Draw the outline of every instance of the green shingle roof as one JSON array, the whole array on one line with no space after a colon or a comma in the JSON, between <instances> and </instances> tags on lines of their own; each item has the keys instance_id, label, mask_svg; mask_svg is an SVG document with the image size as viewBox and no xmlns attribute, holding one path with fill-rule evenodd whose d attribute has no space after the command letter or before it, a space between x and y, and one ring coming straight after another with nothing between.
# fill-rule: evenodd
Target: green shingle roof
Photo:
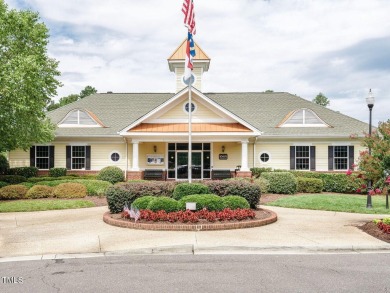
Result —
<instances>
[{"instance_id":1,"label":"green shingle roof","mask_svg":"<svg viewBox=\"0 0 390 293\"><path fill-rule=\"evenodd\" d=\"M247 122L262 132L264 136L325 137L348 137L353 133L361 133L368 128L367 124L355 119L288 93L205 93L203 94L221 106ZM56 125L73 109L84 109L94 113L107 128L57 128L55 136L118 136L118 132L125 128L174 96L174 93L109 93L105 94L95 94L47 113L49 117ZM332 126L332 128L316 127L278 128L277 126L290 112L302 108L312 109L323 121Z\"/></svg>"}]
</instances>

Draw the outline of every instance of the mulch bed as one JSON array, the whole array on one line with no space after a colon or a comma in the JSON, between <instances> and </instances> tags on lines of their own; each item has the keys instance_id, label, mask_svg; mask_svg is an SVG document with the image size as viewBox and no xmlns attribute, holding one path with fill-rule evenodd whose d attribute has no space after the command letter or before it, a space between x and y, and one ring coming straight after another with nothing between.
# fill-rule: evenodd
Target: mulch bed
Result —
<instances>
[{"instance_id":1,"label":"mulch bed","mask_svg":"<svg viewBox=\"0 0 390 293\"><path fill-rule=\"evenodd\" d=\"M380 240L390 243L390 234L384 232L380 229L378 228L376 224L372 222L369 222L357 228L361 229L364 232Z\"/></svg>"}]
</instances>

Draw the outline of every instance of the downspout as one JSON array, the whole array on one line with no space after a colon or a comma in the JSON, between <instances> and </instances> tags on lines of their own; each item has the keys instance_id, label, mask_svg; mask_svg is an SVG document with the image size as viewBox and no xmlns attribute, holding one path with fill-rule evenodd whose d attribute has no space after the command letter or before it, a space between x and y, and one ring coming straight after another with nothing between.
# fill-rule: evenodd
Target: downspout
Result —
<instances>
[{"instance_id":1,"label":"downspout","mask_svg":"<svg viewBox=\"0 0 390 293\"><path fill-rule=\"evenodd\" d=\"M125 177L125 181L127 181L128 164L128 145L126 137L123 137L124 141L126 145L126 162Z\"/></svg>"},{"instance_id":2,"label":"downspout","mask_svg":"<svg viewBox=\"0 0 390 293\"><path fill-rule=\"evenodd\" d=\"M253 148L253 168L255 168L255 147L257 140L257 138L260 136L255 136L255 138Z\"/></svg>"}]
</instances>

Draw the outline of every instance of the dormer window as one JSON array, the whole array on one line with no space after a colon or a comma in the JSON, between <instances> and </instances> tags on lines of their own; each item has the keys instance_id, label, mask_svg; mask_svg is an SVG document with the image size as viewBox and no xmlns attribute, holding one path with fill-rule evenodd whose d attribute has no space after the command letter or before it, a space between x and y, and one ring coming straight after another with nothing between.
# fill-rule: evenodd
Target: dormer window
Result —
<instances>
[{"instance_id":1,"label":"dormer window","mask_svg":"<svg viewBox=\"0 0 390 293\"><path fill-rule=\"evenodd\" d=\"M93 118L91 116L87 111L79 110L74 110L70 112L69 112L63 120L59 123L59 127L101 127L103 126L99 123Z\"/></svg>"},{"instance_id":2,"label":"dormer window","mask_svg":"<svg viewBox=\"0 0 390 293\"><path fill-rule=\"evenodd\" d=\"M285 121L280 124L279 127L330 127L329 125L325 123L322 119L319 118L315 112L309 109L300 109L295 111L285 119Z\"/></svg>"}]
</instances>

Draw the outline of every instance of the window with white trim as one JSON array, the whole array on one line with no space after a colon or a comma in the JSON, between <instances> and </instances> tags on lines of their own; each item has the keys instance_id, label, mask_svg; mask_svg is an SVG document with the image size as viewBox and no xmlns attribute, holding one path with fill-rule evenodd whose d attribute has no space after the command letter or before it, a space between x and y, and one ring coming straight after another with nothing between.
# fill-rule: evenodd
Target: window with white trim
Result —
<instances>
[{"instance_id":1,"label":"window with white trim","mask_svg":"<svg viewBox=\"0 0 390 293\"><path fill-rule=\"evenodd\" d=\"M100 126L87 112L80 110L74 110L67 114L67 115L59 124L60 127L69 126L67 127L78 126L101 127Z\"/></svg>"},{"instance_id":2,"label":"window with white trim","mask_svg":"<svg viewBox=\"0 0 390 293\"><path fill-rule=\"evenodd\" d=\"M347 170L349 165L348 158L349 160L348 147L349 146L335 146L333 147L334 155L333 153L334 166L334 170Z\"/></svg>"},{"instance_id":3,"label":"window with white trim","mask_svg":"<svg viewBox=\"0 0 390 293\"><path fill-rule=\"evenodd\" d=\"M113 152L110 154L110 158L112 162L117 163L120 159L120 154L117 152Z\"/></svg>"},{"instance_id":4,"label":"window with white trim","mask_svg":"<svg viewBox=\"0 0 390 293\"><path fill-rule=\"evenodd\" d=\"M270 159L270 155L268 153L264 152L262 153L261 153L259 157L261 162L263 163L267 163Z\"/></svg>"},{"instance_id":5,"label":"window with white trim","mask_svg":"<svg viewBox=\"0 0 390 293\"><path fill-rule=\"evenodd\" d=\"M189 104L188 102L184 104L183 108L186 113L188 113L190 108ZM194 113L195 112L197 108L195 103L192 102L191 105L191 113Z\"/></svg>"},{"instance_id":6,"label":"window with white trim","mask_svg":"<svg viewBox=\"0 0 390 293\"><path fill-rule=\"evenodd\" d=\"M294 112L280 127L329 127L325 122L321 120L315 112L309 109L299 109Z\"/></svg>"},{"instance_id":7,"label":"window with white trim","mask_svg":"<svg viewBox=\"0 0 390 293\"><path fill-rule=\"evenodd\" d=\"M86 146L71 146L71 163L72 169L85 169L86 157Z\"/></svg>"},{"instance_id":8,"label":"window with white trim","mask_svg":"<svg viewBox=\"0 0 390 293\"><path fill-rule=\"evenodd\" d=\"M39 169L45 169L45 170L49 169L50 161L50 155L49 146L36 146L35 149L35 167L37 167Z\"/></svg>"},{"instance_id":9,"label":"window with white trim","mask_svg":"<svg viewBox=\"0 0 390 293\"><path fill-rule=\"evenodd\" d=\"M296 146L295 149L295 169L298 170L310 170L310 146Z\"/></svg>"}]
</instances>

